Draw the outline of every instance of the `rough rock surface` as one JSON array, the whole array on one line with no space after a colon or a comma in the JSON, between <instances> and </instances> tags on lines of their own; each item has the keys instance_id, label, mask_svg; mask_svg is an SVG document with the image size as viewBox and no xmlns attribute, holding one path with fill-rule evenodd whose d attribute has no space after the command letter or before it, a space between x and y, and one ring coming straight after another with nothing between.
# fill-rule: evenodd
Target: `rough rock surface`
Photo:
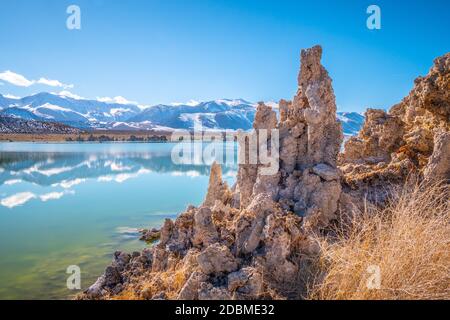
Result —
<instances>
[{"instance_id":1,"label":"rough rock surface","mask_svg":"<svg viewBox=\"0 0 450 320\"><path fill-rule=\"evenodd\" d=\"M200 268L203 273L209 275L213 274L215 275L223 273L229 273L236 270L238 266L238 263L236 259L231 253L227 246L216 243L208 247L197 256L197 261Z\"/></svg>"},{"instance_id":2,"label":"rough rock surface","mask_svg":"<svg viewBox=\"0 0 450 320\"><path fill-rule=\"evenodd\" d=\"M236 185L230 190L222 180L220 165L213 164L206 198L201 208L190 207L173 222L167 219L160 232L160 242L149 249L150 257L145 260L146 265L138 265L132 258L127 266L122 266L119 273L117 268L108 268L104 276L111 281L100 280L85 293L95 291L94 298L115 296L117 291L133 288L139 297L160 299L163 295L157 290L143 289L137 283L145 281L130 277L128 273L145 274L146 278L150 277L154 287L163 279L161 275L171 270L186 270L183 284L178 290L176 297L180 299L253 299L263 297L268 291L276 291L277 295L289 297L290 293L283 291L284 285L296 278L304 255L314 254L317 250L308 239L308 232L325 226L335 217L341 192L341 175L337 165L337 158L343 136L340 125L336 117L336 105L330 77L321 64L322 49L318 46L301 52L302 63L298 81L298 91L292 102L282 101L280 123L272 109L260 102L253 126L256 131L246 135L239 141L246 163L239 165ZM280 148L275 170L272 174L265 174L266 165L259 156L255 162L250 160L250 156L259 155L266 142L270 151L273 129L279 130ZM268 130L266 137L261 134L261 129ZM136 272L131 263L142 269ZM121 284L117 290L112 283ZM252 145L252 139L258 143Z\"/></svg>"},{"instance_id":3,"label":"rough rock surface","mask_svg":"<svg viewBox=\"0 0 450 320\"><path fill-rule=\"evenodd\" d=\"M280 123L276 122L275 113L268 107L262 104L258 105L258 110L254 125L254 129L269 129L278 128L280 137L280 169L277 175L266 176L259 173L260 165L248 165L240 166L237 182L237 188L240 192L240 209L244 209L258 194L267 193L274 200L281 203L285 211L290 211L302 216L307 219L320 216L315 227L326 226L329 220L333 219L337 209L337 202L341 193L340 182L340 175L337 165L337 158L343 138L341 127L336 117L336 104L330 76L321 64L322 48L317 46L303 51L301 55L301 68L298 80L298 90L293 102L281 100L280 105ZM334 195L329 199L328 194Z\"/></svg>"},{"instance_id":4,"label":"rough rock surface","mask_svg":"<svg viewBox=\"0 0 450 320\"><path fill-rule=\"evenodd\" d=\"M321 64L322 48L317 46L302 52L297 94L292 101L280 100L280 120L269 106L260 103L255 117L254 132L238 137L241 154L249 161L239 165L236 184L230 189L222 180L220 165L212 165L209 188L204 203L198 208L191 206L174 221L167 219L160 231L160 242L142 252L131 255L116 253L113 262L102 276L79 298L92 299L123 298L152 299L223 299L300 298L304 292L299 284L311 257L318 254L320 250L311 237L311 232L324 231L341 211L358 212L359 192L363 194L380 181L402 180L413 167L422 168L426 176L447 176L449 167L449 124L448 77L449 55L439 58L429 76L416 80L416 86L408 98L388 113L376 110L368 110L366 123L359 136L348 141L345 152L339 159L343 174L338 166L338 156L343 137L340 125L336 118L336 105L330 77ZM271 135L261 135L260 129L277 129L279 133L279 160L274 174L264 174L267 165L259 161L249 162L255 149L251 149L252 141L256 141L256 153L260 155L264 142L272 144Z\"/></svg>"},{"instance_id":5,"label":"rough rock surface","mask_svg":"<svg viewBox=\"0 0 450 320\"><path fill-rule=\"evenodd\" d=\"M222 202L226 202L230 197L230 191L228 187L227 183L222 180L222 171L220 165L215 162L211 165L211 169L208 189L205 201L204 201L203 205L209 207L213 206L218 199Z\"/></svg>"},{"instance_id":6,"label":"rough rock surface","mask_svg":"<svg viewBox=\"0 0 450 320\"><path fill-rule=\"evenodd\" d=\"M424 178L428 180L437 180L450 179L450 132L439 132L435 135L434 142L434 150L424 171Z\"/></svg>"},{"instance_id":7,"label":"rough rock surface","mask_svg":"<svg viewBox=\"0 0 450 320\"><path fill-rule=\"evenodd\" d=\"M448 133L450 129L450 52L443 56L436 59L433 66L427 76L416 78L414 87L408 96L401 102L391 108L389 112L369 109L366 113L366 121L363 128L357 137L350 138L345 145L345 151L340 157L339 162L344 175L345 187L360 193L367 193L379 199L383 199L382 192L388 184L403 183L408 175L414 172L418 175L443 179L450 179L449 170L449 152Z\"/></svg>"},{"instance_id":8,"label":"rough rock surface","mask_svg":"<svg viewBox=\"0 0 450 320\"><path fill-rule=\"evenodd\" d=\"M138 232L142 234L141 235L140 240L150 243L157 241L160 238L161 234L160 230L159 230L155 228L150 229L152 230L143 229Z\"/></svg>"}]
</instances>

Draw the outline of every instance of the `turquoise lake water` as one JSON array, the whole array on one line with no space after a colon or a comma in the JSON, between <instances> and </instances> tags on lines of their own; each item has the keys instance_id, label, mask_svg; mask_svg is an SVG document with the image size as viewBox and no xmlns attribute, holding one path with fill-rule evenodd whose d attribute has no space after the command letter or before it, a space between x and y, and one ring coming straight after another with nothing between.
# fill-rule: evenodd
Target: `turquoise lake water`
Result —
<instances>
[{"instance_id":1,"label":"turquoise lake water","mask_svg":"<svg viewBox=\"0 0 450 320\"><path fill-rule=\"evenodd\" d=\"M81 269L81 284L83 290L94 282L111 260L115 250L125 250L130 252L144 248L146 244L138 240L137 228L159 227L165 218L174 218L190 204L200 205L206 193L209 176L209 165L202 164L175 165L170 155L174 144L144 143L81 144L57 143L0 143L0 299L67 299L80 291L66 289L66 281L69 276L66 272L68 266L77 264ZM230 185L235 181L236 165L223 166L223 175Z\"/></svg>"}]
</instances>

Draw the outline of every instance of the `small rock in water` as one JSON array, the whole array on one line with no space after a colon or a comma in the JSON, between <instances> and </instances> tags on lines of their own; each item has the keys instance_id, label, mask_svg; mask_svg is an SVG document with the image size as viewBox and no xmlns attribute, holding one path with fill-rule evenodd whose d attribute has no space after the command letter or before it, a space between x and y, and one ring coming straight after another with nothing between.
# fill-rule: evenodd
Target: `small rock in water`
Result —
<instances>
[{"instance_id":1,"label":"small rock in water","mask_svg":"<svg viewBox=\"0 0 450 320\"><path fill-rule=\"evenodd\" d=\"M139 232L141 235L140 240L150 243L154 242L160 239L161 233L159 229L153 228L150 230L145 229L139 230Z\"/></svg>"}]
</instances>

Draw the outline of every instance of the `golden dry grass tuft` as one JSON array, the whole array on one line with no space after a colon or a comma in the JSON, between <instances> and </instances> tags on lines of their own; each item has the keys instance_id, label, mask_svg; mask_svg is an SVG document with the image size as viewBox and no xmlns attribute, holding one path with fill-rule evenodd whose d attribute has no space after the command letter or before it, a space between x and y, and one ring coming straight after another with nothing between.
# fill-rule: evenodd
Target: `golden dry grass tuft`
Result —
<instances>
[{"instance_id":1,"label":"golden dry grass tuft","mask_svg":"<svg viewBox=\"0 0 450 320\"><path fill-rule=\"evenodd\" d=\"M171 300L176 299L179 293L186 281L185 270L179 270L173 271L158 272L147 274L142 280L142 284L134 287L130 286L117 295L110 298L116 300L135 300L150 299L155 295L164 292L166 298Z\"/></svg>"},{"instance_id":2,"label":"golden dry grass tuft","mask_svg":"<svg viewBox=\"0 0 450 320\"><path fill-rule=\"evenodd\" d=\"M391 198L388 205L382 209L368 208L363 215L352 217L348 223L342 223L333 240L317 237L321 247L321 253L317 266L317 274L313 282L309 287L308 298L329 300L344 299L382 300L387 299L450 299L450 216L449 185L442 183L416 184L408 186Z\"/></svg>"}]
</instances>

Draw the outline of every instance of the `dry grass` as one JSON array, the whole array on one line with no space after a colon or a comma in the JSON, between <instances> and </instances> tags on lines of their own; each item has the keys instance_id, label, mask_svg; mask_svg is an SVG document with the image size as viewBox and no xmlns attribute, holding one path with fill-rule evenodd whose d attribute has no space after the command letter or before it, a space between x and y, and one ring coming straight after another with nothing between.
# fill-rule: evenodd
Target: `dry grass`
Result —
<instances>
[{"instance_id":1,"label":"dry grass","mask_svg":"<svg viewBox=\"0 0 450 320\"><path fill-rule=\"evenodd\" d=\"M384 209L368 208L362 216L352 217L351 222L340 227L334 240L318 238L322 251L318 264L318 274L309 290L308 298L329 300L340 299L367 299L371 300L394 299L450 299L450 220L449 185L436 183L408 186L392 198ZM380 272L380 288L376 289L376 277L377 268Z\"/></svg>"},{"instance_id":2,"label":"dry grass","mask_svg":"<svg viewBox=\"0 0 450 320\"><path fill-rule=\"evenodd\" d=\"M155 295L164 292L166 298L170 300L176 299L180 291L187 280L184 269L180 269L176 270L173 270L161 272L156 272L145 275L142 279L142 283L137 286L130 286L111 299L118 300L135 300L150 299Z\"/></svg>"}]
</instances>

